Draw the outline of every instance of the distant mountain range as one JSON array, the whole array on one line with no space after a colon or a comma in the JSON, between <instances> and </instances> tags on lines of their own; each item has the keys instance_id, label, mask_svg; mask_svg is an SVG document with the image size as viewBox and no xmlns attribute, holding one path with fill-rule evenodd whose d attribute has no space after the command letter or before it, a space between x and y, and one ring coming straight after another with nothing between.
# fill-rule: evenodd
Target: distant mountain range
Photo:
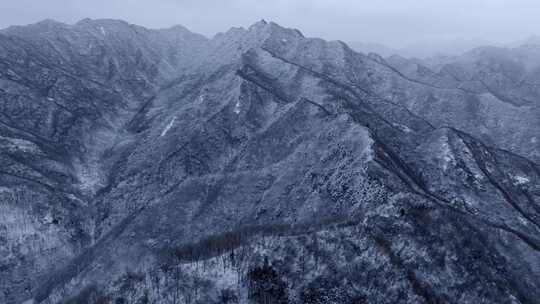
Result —
<instances>
[{"instance_id":1,"label":"distant mountain range","mask_svg":"<svg viewBox=\"0 0 540 304\"><path fill-rule=\"evenodd\" d=\"M233 28L210 39L179 26L157 31L117 20L85 20L70 25L51 20L0 30L0 303L300 303L304 304L413 303L540 303L540 47L531 41L511 47L452 45L452 55L413 59L375 45L349 47L346 43L304 37L301 31L262 21L247 28ZM438 46L425 51L433 54L442 48Z\"/></svg>"},{"instance_id":2,"label":"distant mountain range","mask_svg":"<svg viewBox=\"0 0 540 304\"><path fill-rule=\"evenodd\" d=\"M366 54L371 52L376 53L384 57L389 57L393 55L397 55L409 58L428 59L426 58L440 57L457 56L479 47L488 46L508 47L510 48L528 45L540 45L540 36L531 36L527 38L507 43L495 43L485 40L461 39L441 39L425 40L410 44L402 48L394 48L378 43L350 42L349 45L355 50Z\"/></svg>"},{"instance_id":3,"label":"distant mountain range","mask_svg":"<svg viewBox=\"0 0 540 304\"><path fill-rule=\"evenodd\" d=\"M402 48L394 48L383 45L384 44L373 43L351 42L350 45L355 50L366 53L374 52L384 57L388 57L394 55L398 55L409 58L418 58L422 59L426 58L442 56L452 56L459 55L477 47L493 44L487 41L458 39L454 40L437 40L425 40L414 43Z\"/></svg>"}]
</instances>

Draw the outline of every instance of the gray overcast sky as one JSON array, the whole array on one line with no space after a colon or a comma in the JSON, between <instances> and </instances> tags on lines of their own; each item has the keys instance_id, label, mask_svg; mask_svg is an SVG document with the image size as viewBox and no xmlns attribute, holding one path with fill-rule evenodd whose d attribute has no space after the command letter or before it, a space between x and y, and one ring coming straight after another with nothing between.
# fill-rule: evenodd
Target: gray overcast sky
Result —
<instances>
[{"instance_id":1,"label":"gray overcast sky","mask_svg":"<svg viewBox=\"0 0 540 304\"><path fill-rule=\"evenodd\" d=\"M246 26L260 19L272 20L284 26L298 28L308 36L314 36L333 40L378 42L397 47L421 40L462 38L467 39L480 39L498 42L507 42L521 39L534 34L540 34L540 0L151 0L0 0L0 28L11 25L32 23L47 18L72 23L85 17L96 18L117 18L148 27L168 27L175 24L181 24L196 32L211 36L217 32L224 31L233 26Z\"/></svg>"}]
</instances>

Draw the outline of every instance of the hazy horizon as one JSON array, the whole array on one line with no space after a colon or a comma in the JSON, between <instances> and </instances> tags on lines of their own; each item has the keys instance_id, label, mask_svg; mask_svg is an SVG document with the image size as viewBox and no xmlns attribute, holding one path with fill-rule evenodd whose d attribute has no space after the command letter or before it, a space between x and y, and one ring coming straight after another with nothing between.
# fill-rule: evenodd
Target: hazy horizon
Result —
<instances>
[{"instance_id":1,"label":"hazy horizon","mask_svg":"<svg viewBox=\"0 0 540 304\"><path fill-rule=\"evenodd\" d=\"M226 2L214 0L188 0L180 1L168 0L146 1L124 0L99 0L90 2L79 0L51 0L46 2L27 0L7 2L0 14L0 29L13 25L23 25L37 22L46 19L52 19L71 24L85 18L99 19L104 18L119 19L150 28L164 28L176 25L183 25L192 31L209 37L233 27L246 27L261 19L272 21L286 27L297 28L308 36L350 42L378 43L393 48L403 48L425 41L479 41L497 44L511 43L540 33L540 20L536 17L540 11L540 4L531 0L516 0L512 1L496 0L451 1L405 0L395 1L389 0L377 4L366 1L338 0L297 0L291 1L279 0L268 2L249 0L231 0Z\"/></svg>"}]
</instances>

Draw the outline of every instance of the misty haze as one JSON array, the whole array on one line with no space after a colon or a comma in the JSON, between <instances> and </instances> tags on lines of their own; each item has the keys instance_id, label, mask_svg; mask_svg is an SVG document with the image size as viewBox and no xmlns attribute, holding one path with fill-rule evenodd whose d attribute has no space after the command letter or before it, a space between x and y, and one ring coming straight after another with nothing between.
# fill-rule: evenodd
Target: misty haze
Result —
<instances>
[{"instance_id":1,"label":"misty haze","mask_svg":"<svg viewBox=\"0 0 540 304\"><path fill-rule=\"evenodd\" d=\"M540 5L533 0L451 1L404 0L400 1L304 0L158 1L0 0L0 300L0 304L144 304L148 303L189 304L534 303L540 303L540 35Z\"/></svg>"}]
</instances>

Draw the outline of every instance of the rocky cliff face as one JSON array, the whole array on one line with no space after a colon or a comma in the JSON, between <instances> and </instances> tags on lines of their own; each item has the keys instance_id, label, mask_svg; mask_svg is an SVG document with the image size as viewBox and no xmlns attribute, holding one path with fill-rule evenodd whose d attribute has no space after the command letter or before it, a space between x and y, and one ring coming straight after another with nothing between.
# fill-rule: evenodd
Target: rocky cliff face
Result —
<instances>
[{"instance_id":1,"label":"rocky cliff face","mask_svg":"<svg viewBox=\"0 0 540 304\"><path fill-rule=\"evenodd\" d=\"M0 32L0 157L1 232L0 302L79 303L538 303L540 286L540 168L538 164L539 104L532 84L526 87L512 81L496 82L510 71L518 78L535 79L531 70L509 67L481 53L474 56L486 64L449 63L439 68L396 58L386 60L378 56L358 54L342 43L306 38L300 32L262 21L247 29L237 28L208 39L178 27L165 30L150 30L118 21L86 19L72 26L50 21ZM461 66L462 78L447 71Z\"/></svg>"}]
</instances>

